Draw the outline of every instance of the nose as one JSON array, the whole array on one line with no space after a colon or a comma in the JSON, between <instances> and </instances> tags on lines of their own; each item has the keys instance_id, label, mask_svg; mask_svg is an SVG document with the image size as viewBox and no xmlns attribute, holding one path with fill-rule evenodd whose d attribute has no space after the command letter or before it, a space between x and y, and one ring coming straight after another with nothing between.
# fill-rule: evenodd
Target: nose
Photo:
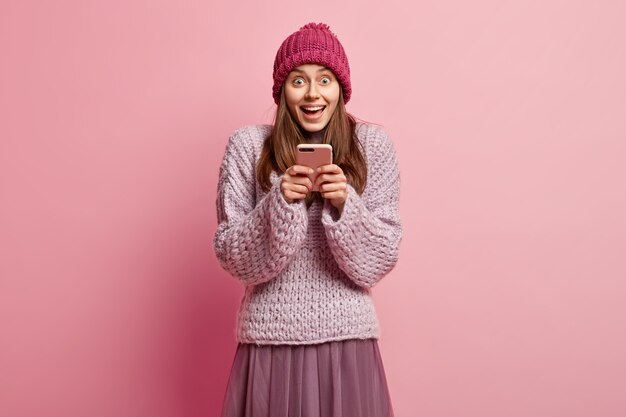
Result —
<instances>
[{"instance_id":1,"label":"nose","mask_svg":"<svg viewBox=\"0 0 626 417\"><path fill-rule=\"evenodd\" d=\"M310 82L309 87L306 93L306 98L309 99L315 99L319 97L319 93L316 87L315 83L311 83Z\"/></svg>"}]
</instances>

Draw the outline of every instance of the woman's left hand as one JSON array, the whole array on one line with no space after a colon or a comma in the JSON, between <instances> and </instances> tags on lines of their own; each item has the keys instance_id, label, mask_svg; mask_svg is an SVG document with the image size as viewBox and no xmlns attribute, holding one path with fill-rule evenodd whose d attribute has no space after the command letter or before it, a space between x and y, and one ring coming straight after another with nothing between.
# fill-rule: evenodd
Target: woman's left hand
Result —
<instances>
[{"instance_id":1,"label":"woman's left hand","mask_svg":"<svg viewBox=\"0 0 626 417\"><path fill-rule=\"evenodd\" d=\"M315 184L319 185L319 191L323 198L329 199L331 203L338 211L341 215L348 194L347 185L347 179L339 165L331 164L317 168L318 174Z\"/></svg>"}]
</instances>

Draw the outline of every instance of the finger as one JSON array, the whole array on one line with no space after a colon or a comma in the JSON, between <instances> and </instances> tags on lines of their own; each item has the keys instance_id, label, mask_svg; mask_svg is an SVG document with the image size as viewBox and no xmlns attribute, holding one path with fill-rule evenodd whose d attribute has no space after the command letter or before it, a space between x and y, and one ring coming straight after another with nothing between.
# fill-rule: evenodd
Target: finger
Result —
<instances>
[{"instance_id":1,"label":"finger","mask_svg":"<svg viewBox=\"0 0 626 417\"><path fill-rule=\"evenodd\" d=\"M288 186L289 185L295 185L302 186L306 187L307 191L307 192L311 190L313 186L312 182L308 176L302 176L299 175L295 176L287 176L283 177L283 183Z\"/></svg>"},{"instance_id":2,"label":"finger","mask_svg":"<svg viewBox=\"0 0 626 417\"><path fill-rule=\"evenodd\" d=\"M306 175L311 174L315 171L311 168L306 166L298 165L292 165L288 170L288 172L292 175Z\"/></svg>"},{"instance_id":3,"label":"finger","mask_svg":"<svg viewBox=\"0 0 626 417\"><path fill-rule=\"evenodd\" d=\"M284 195L286 199L291 200L300 200L305 198L306 196L306 194L297 193L289 191L284 194Z\"/></svg>"},{"instance_id":4,"label":"finger","mask_svg":"<svg viewBox=\"0 0 626 417\"><path fill-rule=\"evenodd\" d=\"M287 197L293 199L300 199L305 198L308 193L307 191L303 192L299 192L298 190L287 189L282 193Z\"/></svg>"},{"instance_id":5,"label":"finger","mask_svg":"<svg viewBox=\"0 0 626 417\"><path fill-rule=\"evenodd\" d=\"M291 184L287 183L286 185L285 183L284 189L285 191L289 191L301 194L306 194L309 192L310 188L304 185L298 184Z\"/></svg>"},{"instance_id":6,"label":"finger","mask_svg":"<svg viewBox=\"0 0 626 417\"><path fill-rule=\"evenodd\" d=\"M336 183L339 182L346 182L346 177L342 174L321 174L316 177L315 183L319 185L320 184L326 182Z\"/></svg>"},{"instance_id":7,"label":"finger","mask_svg":"<svg viewBox=\"0 0 626 417\"><path fill-rule=\"evenodd\" d=\"M326 183L319 186L320 191L328 192L340 190L344 190L347 188L347 184L344 182L338 182L334 183Z\"/></svg>"},{"instance_id":8,"label":"finger","mask_svg":"<svg viewBox=\"0 0 626 417\"><path fill-rule=\"evenodd\" d=\"M302 198L301 194L286 187L281 187L281 193L288 202L290 202L290 200L296 200Z\"/></svg>"},{"instance_id":9,"label":"finger","mask_svg":"<svg viewBox=\"0 0 626 417\"><path fill-rule=\"evenodd\" d=\"M289 182L293 184L296 184L303 185L309 189L309 190L313 187L313 183L309 177L307 176L298 176L296 177L291 177L290 181Z\"/></svg>"},{"instance_id":10,"label":"finger","mask_svg":"<svg viewBox=\"0 0 626 417\"><path fill-rule=\"evenodd\" d=\"M326 199L340 199L345 200L346 195L345 194L343 190L338 190L340 191L325 192L320 194Z\"/></svg>"},{"instance_id":11,"label":"finger","mask_svg":"<svg viewBox=\"0 0 626 417\"><path fill-rule=\"evenodd\" d=\"M320 173L341 173L343 172L339 166L335 164L328 164L330 165L325 165L318 167L316 171Z\"/></svg>"}]
</instances>

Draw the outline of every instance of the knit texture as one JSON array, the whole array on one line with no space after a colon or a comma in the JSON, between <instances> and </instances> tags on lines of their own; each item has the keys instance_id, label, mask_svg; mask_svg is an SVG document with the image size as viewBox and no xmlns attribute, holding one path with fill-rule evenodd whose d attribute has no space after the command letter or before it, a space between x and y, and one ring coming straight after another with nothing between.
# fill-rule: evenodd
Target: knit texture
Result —
<instances>
[{"instance_id":1,"label":"knit texture","mask_svg":"<svg viewBox=\"0 0 626 417\"><path fill-rule=\"evenodd\" d=\"M384 130L374 125L358 123L357 131L368 166L367 184L362 196L348 183L348 194L341 216L328 199L315 199L307 209L305 200L285 201L280 189L282 173L271 172L272 188L266 193L260 189L255 173L264 140L272 126L261 125L247 126L236 131L229 139L220 168L216 205L218 225L213 241L214 251L222 267L245 285L245 294L238 312L237 325L237 340L241 343L272 344L311 344L337 340L379 338L379 325L370 289L395 267L402 237L402 228L399 213L400 174L394 147Z\"/></svg>"},{"instance_id":2,"label":"knit texture","mask_svg":"<svg viewBox=\"0 0 626 417\"><path fill-rule=\"evenodd\" d=\"M279 105L281 88L289 73L295 68L304 64L317 64L330 68L338 79L342 87L344 100L347 105L351 96L350 70L347 56L343 47L334 33L330 30L329 26L323 23L308 23L285 39L276 54L273 70L273 82L272 92L275 103Z\"/></svg>"}]
</instances>

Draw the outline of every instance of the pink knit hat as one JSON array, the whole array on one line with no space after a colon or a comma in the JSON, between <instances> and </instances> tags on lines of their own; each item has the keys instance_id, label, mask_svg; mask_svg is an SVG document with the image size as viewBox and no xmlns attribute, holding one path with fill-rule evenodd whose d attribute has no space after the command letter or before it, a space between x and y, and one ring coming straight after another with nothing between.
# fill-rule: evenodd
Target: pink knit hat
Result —
<instances>
[{"instance_id":1,"label":"pink knit hat","mask_svg":"<svg viewBox=\"0 0 626 417\"><path fill-rule=\"evenodd\" d=\"M340 82L343 88L344 103L349 101L351 94L350 71L347 57L342 46L334 33L331 32L328 25L321 23L308 23L285 39L277 52L274 64L273 75L274 82L273 91L274 103L279 104L281 87L290 72L295 68L303 64L317 64L325 66L331 69Z\"/></svg>"}]
</instances>

